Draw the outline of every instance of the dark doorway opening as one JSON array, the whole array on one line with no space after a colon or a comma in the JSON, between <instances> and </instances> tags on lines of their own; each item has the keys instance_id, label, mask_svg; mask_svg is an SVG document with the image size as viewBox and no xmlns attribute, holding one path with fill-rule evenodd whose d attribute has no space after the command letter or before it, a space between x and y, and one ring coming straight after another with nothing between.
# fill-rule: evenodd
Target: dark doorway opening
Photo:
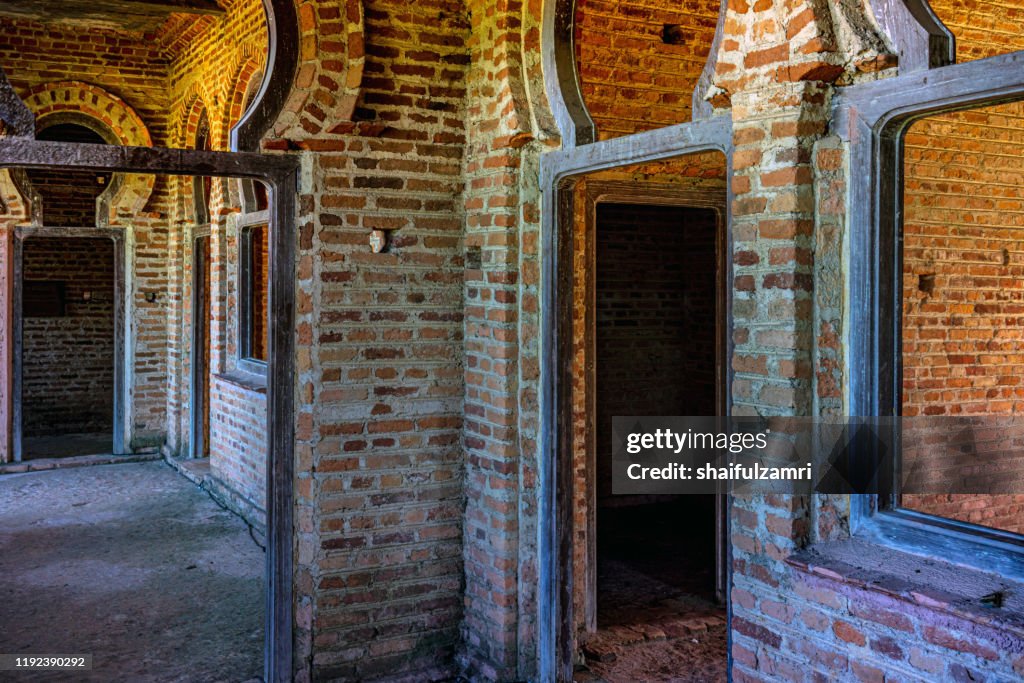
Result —
<instances>
[{"instance_id":1,"label":"dark doorway opening","mask_svg":"<svg viewBox=\"0 0 1024 683\"><path fill-rule=\"evenodd\" d=\"M720 213L712 208L673 205L601 202L596 205L594 236L594 319L596 438L596 578L596 627L583 642L589 674L606 681L725 681L727 654L721 552L721 499L716 496L616 496L612 494L612 417L619 415L723 415L722 337L725 327L722 288Z\"/></svg>"},{"instance_id":2,"label":"dark doorway opening","mask_svg":"<svg viewBox=\"0 0 1024 683\"><path fill-rule=\"evenodd\" d=\"M192 350L192 394L193 398L192 415L192 458L208 458L210 454L210 416L211 394L211 349L210 326L212 314L212 263L209 233L194 238L193 261L193 296L192 305L193 327Z\"/></svg>"},{"instance_id":3,"label":"dark doorway opening","mask_svg":"<svg viewBox=\"0 0 1024 683\"><path fill-rule=\"evenodd\" d=\"M33 236L24 240L21 258L21 345L22 353L21 382L22 458L27 459L113 453L117 310L115 279L115 245L111 239L99 238Z\"/></svg>"}]
</instances>

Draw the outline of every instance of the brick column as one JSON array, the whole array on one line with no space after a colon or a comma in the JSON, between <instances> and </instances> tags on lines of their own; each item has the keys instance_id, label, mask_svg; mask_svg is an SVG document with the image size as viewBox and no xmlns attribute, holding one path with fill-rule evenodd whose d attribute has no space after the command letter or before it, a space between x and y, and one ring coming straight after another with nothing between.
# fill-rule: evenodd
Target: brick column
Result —
<instances>
[{"instance_id":1,"label":"brick column","mask_svg":"<svg viewBox=\"0 0 1024 683\"><path fill-rule=\"evenodd\" d=\"M733 412L738 415L771 414L809 414L812 408L811 383L811 353L813 346L813 280L814 194L811 160L813 143L826 126L825 92L816 84L799 82L779 85L770 90L733 97L735 155L733 184L734 294L734 357Z\"/></svg>"},{"instance_id":2,"label":"brick column","mask_svg":"<svg viewBox=\"0 0 1024 683\"><path fill-rule=\"evenodd\" d=\"M471 4L473 38L468 89L469 97L465 203L466 216L465 327L466 374L465 381L466 514L464 531L465 609L461 663L467 675L492 680L508 680L517 678L518 630L520 440L518 432L520 312L520 226L524 219L521 194L523 146L531 140L528 117L520 112L523 101L518 25L522 10L520 3L500 1Z\"/></svg>"}]
</instances>

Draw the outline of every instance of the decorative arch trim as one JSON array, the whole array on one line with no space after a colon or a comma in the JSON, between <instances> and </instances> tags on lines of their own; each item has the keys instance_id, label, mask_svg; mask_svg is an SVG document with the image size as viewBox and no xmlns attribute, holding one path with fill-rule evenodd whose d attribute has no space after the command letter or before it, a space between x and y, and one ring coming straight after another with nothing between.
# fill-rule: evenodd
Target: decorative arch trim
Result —
<instances>
[{"instance_id":1,"label":"decorative arch trim","mask_svg":"<svg viewBox=\"0 0 1024 683\"><path fill-rule=\"evenodd\" d=\"M152 147L152 139L146 126L136 111L121 98L97 86L79 81L62 81L38 85L30 89L24 100L25 105L33 112L37 120L36 127L37 131L42 119L63 112L77 112L102 123L113 136L113 143L125 146Z\"/></svg>"},{"instance_id":2,"label":"decorative arch trim","mask_svg":"<svg viewBox=\"0 0 1024 683\"><path fill-rule=\"evenodd\" d=\"M268 46L265 75L253 106L245 113L243 118L230 131L230 151L258 151L263 136L279 119L296 83L296 74L299 61L299 46L301 41L296 0L263 0L268 32Z\"/></svg>"},{"instance_id":3,"label":"decorative arch trim","mask_svg":"<svg viewBox=\"0 0 1024 683\"><path fill-rule=\"evenodd\" d=\"M178 118L180 129L178 134L180 145L188 149L199 149L199 136L204 117L210 138L211 147L217 149L218 141L216 133L217 127L210 108L205 104L209 101L209 94L204 88L194 87L187 97L183 113ZM182 215L197 224L209 223L209 208L203 205L203 177L196 176L188 180L176 179L178 183L191 182L191 191L177 193L184 205Z\"/></svg>"},{"instance_id":4,"label":"decorative arch trim","mask_svg":"<svg viewBox=\"0 0 1024 683\"><path fill-rule=\"evenodd\" d=\"M33 138L35 133L34 115L17 94L9 82L4 71L0 67L0 121L3 125L4 134L16 137Z\"/></svg>"},{"instance_id":5,"label":"decorative arch trim","mask_svg":"<svg viewBox=\"0 0 1024 683\"><path fill-rule=\"evenodd\" d=\"M892 43L898 58L898 73L908 73L950 65L956 62L955 36L943 23L933 11L928 0L869 0L870 7L877 21Z\"/></svg>"},{"instance_id":6,"label":"decorative arch trim","mask_svg":"<svg viewBox=\"0 0 1024 683\"><path fill-rule=\"evenodd\" d=\"M329 41L317 39L328 28L321 20L315 3L305 2L301 3L302 31L298 41L302 46L301 53L296 55L298 61L294 78L288 82L288 90L282 94L269 89L278 69L274 61L275 54L272 48L267 62L269 75L265 79L259 97L281 95L283 111L273 124L274 137L300 140L322 134L344 134L356 129L356 123L352 120L361 90L365 63L364 12L362 0L342 0L338 3L343 14L335 24L340 23L340 35L345 45L339 52ZM256 114L254 106L233 132L233 139L241 133L242 127ZM330 32L338 30L331 26Z\"/></svg>"},{"instance_id":7,"label":"decorative arch trim","mask_svg":"<svg viewBox=\"0 0 1024 683\"><path fill-rule=\"evenodd\" d=\"M722 0L720 7L718 19L714 36L707 60L695 86L692 96L691 109L691 120L697 121L709 118L714 114L714 108L708 98L713 86L713 80L718 62L718 57L725 28L726 18L728 10L728 0Z\"/></svg>"},{"instance_id":8,"label":"decorative arch trim","mask_svg":"<svg viewBox=\"0 0 1024 683\"><path fill-rule=\"evenodd\" d=\"M550 0L544 4L541 35L543 60L542 65L548 101L561 136L563 148L571 148L592 143L596 140L596 128L583 99L575 55L575 0Z\"/></svg>"},{"instance_id":9,"label":"decorative arch trim","mask_svg":"<svg viewBox=\"0 0 1024 683\"><path fill-rule=\"evenodd\" d=\"M61 81L33 86L23 100L25 105L35 116L35 129L40 130L56 123L71 122L91 128L112 145L135 147L152 147L152 139L147 127L136 111L121 98L97 86L79 81ZM117 175L97 201L97 226L102 227L118 224L119 220L142 212L154 190L155 176ZM41 219L34 205L32 188L22 187L23 196L33 205L33 223L38 223Z\"/></svg>"},{"instance_id":10,"label":"decorative arch trim","mask_svg":"<svg viewBox=\"0 0 1024 683\"><path fill-rule=\"evenodd\" d=\"M208 103L215 101L214 95L201 80L191 84L185 93L171 121L172 129L170 139L173 146L180 148L191 149L195 148L197 128L201 115L205 111L210 125L211 143L215 149L221 149L220 145L225 139L218 134L222 127L218 125L221 121L219 113L216 109L211 109Z\"/></svg>"},{"instance_id":11,"label":"decorative arch trim","mask_svg":"<svg viewBox=\"0 0 1024 683\"><path fill-rule=\"evenodd\" d=\"M223 131L221 139L230 141L234 131L242 122L248 113L246 105L246 96L251 92L256 78L260 78L252 104L254 108L266 74L266 56L261 49L251 44L245 44L239 48L238 53L229 70L232 75L223 111Z\"/></svg>"}]
</instances>

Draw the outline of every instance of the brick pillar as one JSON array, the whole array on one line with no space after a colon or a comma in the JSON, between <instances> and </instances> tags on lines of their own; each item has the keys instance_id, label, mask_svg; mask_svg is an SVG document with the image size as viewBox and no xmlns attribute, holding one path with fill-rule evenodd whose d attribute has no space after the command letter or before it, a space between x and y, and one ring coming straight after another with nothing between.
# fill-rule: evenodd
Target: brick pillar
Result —
<instances>
[{"instance_id":1,"label":"brick pillar","mask_svg":"<svg viewBox=\"0 0 1024 683\"><path fill-rule=\"evenodd\" d=\"M810 414L812 406L811 383L811 351L813 347L813 278L814 192L811 162L813 142L826 126L825 92L814 83L781 84L771 90L733 98L735 152L733 185L734 291L734 354L733 414Z\"/></svg>"},{"instance_id":2,"label":"brick pillar","mask_svg":"<svg viewBox=\"0 0 1024 683\"><path fill-rule=\"evenodd\" d=\"M465 609L461 663L467 675L490 680L508 680L517 678L520 449L518 433L520 296L519 232L522 214L520 191L523 146L533 138L526 130L529 120L518 111L522 103L518 22L522 9L518 2L485 2L471 5L473 39L468 87L469 98L465 204L466 213L465 330L466 371L465 380L466 515L464 531Z\"/></svg>"},{"instance_id":3,"label":"brick pillar","mask_svg":"<svg viewBox=\"0 0 1024 683\"><path fill-rule=\"evenodd\" d=\"M842 411L840 329L842 305L841 236L844 192L841 151L834 140L824 140L829 125L831 84L840 78L849 81L870 65L887 64L880 51L885 48L869 21L845 22L856 11L815 0L789 0L785 2L731 0L715 80L717 102L731 101L735 144L733 187L734 310L733 413L739 415L805 415ZM807 589L784 561L812 539L814 517L831 537L843 527L842 501L829 501L827 516L813 509L809 497L771 495L734 498L731 511L733 672L734 681L802 679L835 652L801 641L800 628L819 629L820 614L800 606Z\"/></svg>"}]
</instances>

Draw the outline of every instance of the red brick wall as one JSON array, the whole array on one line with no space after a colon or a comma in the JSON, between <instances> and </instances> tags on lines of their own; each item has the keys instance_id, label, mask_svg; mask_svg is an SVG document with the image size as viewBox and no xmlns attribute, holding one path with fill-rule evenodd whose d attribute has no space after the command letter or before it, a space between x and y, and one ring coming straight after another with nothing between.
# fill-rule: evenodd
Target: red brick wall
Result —
<instances>
[{"instance_id":1,"label":"red brick wall","mask_svg":"<svg viewBox=\"0 0 1024 683\"><path fill-rule=\"evenodd\" d=\"M241 104L251 77L259 71L266 60L267 40L266 20L261 0L238 0L229 4L225 15L171 19L181 24L165 29L166 36L163 41L170 57L166 76L169 87L167 111L170 134L169 146L182 147L192 146L195 142L187 134L185 127L189 111L197 99L206 108L211 130L211 143L214 150L228 150L230 129L243 113Z\"/></svg>"},{"instance_id":2,"label":"red brick wall","mask_svg":"<svg viewBox=\"0 0 1024 683\"><path fill-rule=\"evenodd\" d=\"M266 422L266 394L243 379L214 376L211 380L210 423L211 473L230 489L259 511L266 512L266 463L267 445Z\"/></svg>"},{"instance_id":3,"label":"red brick wall","mask_svg":"<svg viewBox=\"0 0 1024 683\"><path fill-rule=\"evenodd\" d=\"M0 60L14 87L24 97L32 87L59 81L80 81L96 86L118 97L138 113L156 144L166 144L166 127L168 103L166 81L168 62L159 45L140 36L91 30L68 30L59 26L0 19ZM147 292L169 292L170 272L167 268L167 218L170 202L165 183L158 183L143 214L132 216L132 228L135 250L133 255L132 309L136 344L128 352L133 356L131 422L133 448L154 447L163 443L167 429L168 328L166 314L167 296L160 296L152 303L144 299ZM92 106L92 96L83 92L71 96L71 108ZM115 120L122 112L109 112Z\"/></svg>"},{"instance_id":4,"label":"red brick wall","mask_svg":"<svg viewBox=\"0 0 1024 683\"><path fill-rule=\"evenodd\" d=\"M1020 0L930 0L931 8L956 38L957 62L963 62L1024 49L1024 34L1020 31L1024 20L1024 3Z\"/></svg>"},{"instance_id":5,"label":"red brick wall","mask_svg":"<svg viewBox=\"0 0 1024 683\"><path fill-rule=\"evenodd\" d=\"M96 221L96 200L105 188L105 183L98 182L101 177L106 181L107 175L93 172L53 171L28 171L29 179L34 189L38 192L43 207L45 224L52 227L68 226L83 227L95 226Z\"/></svg>"},{"instance_id":6,"label":"red brick wall","mask_svg":"<svg viewBox=\"0 0 1024 683\"><path fill-rule=\"evenodd\" d=\"M299 532L300 586L307 586L311 596L302 608L309 615L313 678L346 680L408 677L411 681L441 679L454 674L454 654L463 607L463 455L461 444L463 385L463 215L461 206L468 21L463 5L447 2L409 4L392 0L371 0L365 4L366 30L375 39L367 48L362 104L356 115L360 123L296 143L315 151L309 161L315 184L300 196L298 331L299 354L298 483L300 503L309 507ZM390 230L388 249L372 254L368 235L374 227Z\"/></svg>"},{"instance_id":7,"label":"red brick wall","mask_svg":"<svg viewBox=\"0 0 1024 683\"><path fill-rule=\"evenodd\" d=\"M662 0L582 0L576 4L576 47L581 86L584 100L597 127L601 140L689 121L693 90L707 60L718 19L720 4L717 0L685 0L681 3ZM671 32L678 37L678 44L665 43L663 39L666 25L679 27Z\"/></svg>"},{"instance_id":8,"label":"red brick wall","mask_svg":"<svg viewBox=\"0 0 1024 683\"><path fill-rule=\"evenodd\" d=\"M25 280L64 281L66 289L66 315L62 317L28 317L23 319L23 432L26 437L93 432L112 433L114 377L114 252L112 240L106 239L32 237L24 241L23 264ZM87 301L83 296L86 292L91 296Z\"/></svg>"},{"instance_id":9,"label":"red brick wall","mask_svg":"<svg viewBox=\"0 0 1024 683\"><path fill-rule=\"evenodd\" d=\"M168 99L165 79L169 62L157 43L129 34L116 34L95 30L69 30L58 25L46 25L0 18L0 59L11 82L22 96L30 86L59 81L81 81L99 86L126 101L138 112L155 140L164 139Z\"/></svg>"}]
</instances>

